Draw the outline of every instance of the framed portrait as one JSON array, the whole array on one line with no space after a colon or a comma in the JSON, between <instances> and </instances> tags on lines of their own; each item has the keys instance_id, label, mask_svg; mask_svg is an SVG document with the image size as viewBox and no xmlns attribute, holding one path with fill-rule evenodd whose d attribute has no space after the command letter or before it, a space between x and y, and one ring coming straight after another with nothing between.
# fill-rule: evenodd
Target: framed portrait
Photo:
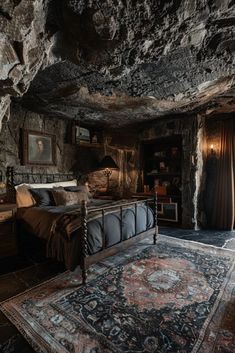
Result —
<instances>
[{"instance_id":1,"label":"framed portrait","mask_svg":"<svg viewBox=\"0 0 235 353\"><path fill-rule=\"evenodd\" d=\"M56 165L56 139L55 135L48 134L35 131L23 130L23 164L38 165Z\"/></svg>"}]
</instances>

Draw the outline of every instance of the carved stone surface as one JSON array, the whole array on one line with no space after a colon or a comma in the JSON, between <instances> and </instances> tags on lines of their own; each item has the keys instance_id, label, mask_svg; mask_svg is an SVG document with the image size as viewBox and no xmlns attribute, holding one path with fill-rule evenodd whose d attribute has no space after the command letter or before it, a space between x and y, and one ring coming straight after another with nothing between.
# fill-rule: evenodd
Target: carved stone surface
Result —
<instances>
[{"instance_id":1,"label":"carved stone surface","mask_svg":"<svg viewBox=\"0 0 235 353\"><path fill-rule=\"evenodd\" d=\"M110 0L98 1L70 0L66 1L52 0L1 0L0 8L0 120L5 114L10 103L9 97L16 97L31 110L67 118L75 117L81 121L105 125L123 125L139 121L148 121L157 117L172 114L203 111L209 114L216 112L232 111L235 107L234 90L234 30L235 6L233 0L212 1L180 0L125 0Z\"/></svg>"}]
</instances>

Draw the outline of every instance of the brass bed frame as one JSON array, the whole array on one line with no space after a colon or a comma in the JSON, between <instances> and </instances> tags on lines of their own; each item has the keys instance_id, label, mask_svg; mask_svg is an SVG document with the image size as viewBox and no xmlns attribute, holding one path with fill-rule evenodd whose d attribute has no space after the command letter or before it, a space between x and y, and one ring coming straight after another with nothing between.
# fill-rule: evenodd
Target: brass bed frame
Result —
<instances>
[{"instance_id":1,"label":"brass bed frame","mask_svg":"<svg viewBox=\"0 0 235 353\"><path fill-rule=\"evenodd\" d=\"M153 236L153 244L156 244L158 234L157 213L157 193L155 193L154 197L146 199L128 201L119 205L113 205L95 208L89 211L89 213L100 211L102 230L102 250L93 254L88 254L88 210L86 201L81 201L81 213L82 235L82 247L80 265L82 272L82 282L84 285L87 281L87 271L89 266L105 258L125 249L131 245L150 235ZM56 182L70 180L75 176L71 173L60 173L56 174L38 173L30 173L16 172L14 167L8 167L6 172L7 190L9 190L9 197L12 197L11 201L14 201L15 194L14 193L14 186L23 183L34 183L38 182L43 183ZM120 214L120 230L121 238L119 242L109 247L106 247L105 231L105 213L115 209L115 214L118 207ZM122 232L123 226L123 209L131 206L134 211L135 233L132 237L124 240ZM139 204L145 204L147 208L147 213L146 230L140 233L137 233L137 208ZM148 207L152 206L154 219L153 226L152 228L147 229L148 221Z\"/></svg>"}]
</instances>

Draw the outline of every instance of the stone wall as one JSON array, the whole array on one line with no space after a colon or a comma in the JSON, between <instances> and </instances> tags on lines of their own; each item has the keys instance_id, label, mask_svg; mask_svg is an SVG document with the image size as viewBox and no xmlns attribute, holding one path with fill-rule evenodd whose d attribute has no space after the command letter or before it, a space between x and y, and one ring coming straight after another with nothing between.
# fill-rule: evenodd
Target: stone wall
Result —
<instances>
[{"instance_id":1,"label":"stone wall","mask_svg":"<svg viewBox=\"0 0 235 353\"><path fill-rule=\"evenodd\" d=\"M106 154L111 155L119 167L119 171L114 171L110 180L110 188L113 193L118 196L127 195L130 190L135 192L137 182L136 161L138 157L135 138L123 133L112 131L103 132L103 140L99 147L90 147L80 146L71 143L70 134L70 128L71 124L69 120L48 117L22 109L20 106L16 105L12 108L10 115L10 119L4 120L0 136L0 168L4 174L7 166L14 166L17 171L35 173L49 173L47 174L72 172L76 174L81 174L81 182L88 179L92 190L104 190L106 186L106 179L102 171L94 172L99 162ZM43 132L56 135L56 158L57 162L55 166L31 166L22 164L22 154L23 148L21 140L21 134L24 129Z\"/></svg>"},{"instance_id":2,"label":"stone wall","mask_svg":"<svg viewBox=\"0 0 235 353\"><path fill-rule=\"evenodd\" d=\"M135 0L105 0L101 1L93 0L0 0L0 124L3 117L7 114L13 98L20 98L29 109L42 113L64 117L85 119L91 123L105 123L114 126L145 121L170 114L190 112L206 105L209 110L230 111L235 108L234 89L234 0L213 1L209 0Z\"/></svg>"}]
</instances>

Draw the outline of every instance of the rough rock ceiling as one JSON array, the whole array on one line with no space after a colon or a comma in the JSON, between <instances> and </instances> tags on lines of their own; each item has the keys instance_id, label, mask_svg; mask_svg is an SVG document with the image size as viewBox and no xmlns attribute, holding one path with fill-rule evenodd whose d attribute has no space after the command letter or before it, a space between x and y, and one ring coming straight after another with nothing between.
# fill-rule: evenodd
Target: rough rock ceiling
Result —
<instances>
[{"instance_id":1,"label":"rough rock ceiling","mask_svg":"<svg viewBox=\"0 0 235 353\"><path fill-rule=\"evenodd\" d=\"M203 111L210 115L216 112L230 112L235 110L235 60L234 56L235 46L234 30L235 24L235 0L67 0L0 0L0 117L6 113L12 97L29 109L54 116L80 119L88 123L100 123L110 125L123 125L170 115Z\"/></svg>"}]
</instances>

